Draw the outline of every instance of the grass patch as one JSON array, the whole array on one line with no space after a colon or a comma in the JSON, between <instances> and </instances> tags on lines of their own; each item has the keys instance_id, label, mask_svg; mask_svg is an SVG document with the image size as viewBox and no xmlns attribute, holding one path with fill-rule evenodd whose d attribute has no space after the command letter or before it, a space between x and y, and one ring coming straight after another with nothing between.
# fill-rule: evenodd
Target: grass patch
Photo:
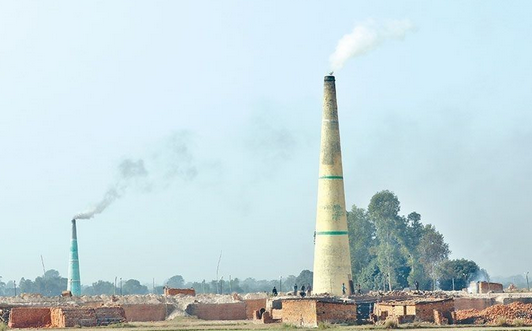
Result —
<instances>
[{"instance_id":1,"label":"grass patch","mask_svg":"<svg viewBox=\"0 0 532 331\"><path fill-rule=\"evenodd\" d=\"M0 322L0 331L6 331L8 329L7 324L3 323Z\"/></svg>"},{"instance_id":2,"label":"grass patch","mask_svg":"<svg viewBox=\"0 0 532 331\"><path fill-rule=\"evenodd\" d=\"M318 323L318 329L327 329L334 328L335 326L329 322L325 321L323 321Z\"/></svg>"},{"instance_id":3,"label":"grass patch","mask_svg":"<svg viewBox=\"0 0 532 331\"><path fill-rule=\"evenodd\" d=\"M387 319L384 323L383 325L385 329L396 329L398 328L398 324L397 320L393 319Z\"/></svg>"},{"instance_id":4,"label":"grass patch","mask_svg":"<svg viewBox=\"0 0 532 331\"><path fill-rule=\"evenodd\" d=\"M297 329L298 327L292 324L286 323L282 323L281 327L283 328L281 329Z\"/></svg>"},{"instance_id":5,"label":"grass patch","mask_svg":"<svg viewBox=\"0 0 532 331\"><path fill-rule=\"evenodd\" d=\"M138 326L136 325L135 325L127 323L117 323L113 324L109 324L106 328L135 328Z\"/></svg>"}]
</instances>

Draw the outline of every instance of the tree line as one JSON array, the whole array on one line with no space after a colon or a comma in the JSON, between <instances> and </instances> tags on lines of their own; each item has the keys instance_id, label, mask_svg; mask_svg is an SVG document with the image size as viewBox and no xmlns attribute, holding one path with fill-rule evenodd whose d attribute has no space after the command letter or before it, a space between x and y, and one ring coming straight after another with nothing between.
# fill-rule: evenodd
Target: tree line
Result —
<instances>
[{"instance_id":1,"label":"tree line","mask_svg":"<svg viewBox=\"0 0 532 331\"><path fill-rule=\"evenodd\" d=\"M409 288L415 288L417 283L420 290L432 290L438 288L444 290L461 289L466 287L469 281L479 279L489 279L489 275L473 261L464 259L449 260L450 249L443 236L433 225L421 223L421 215L414 211L405 216L400 214L400 201L393 192L386 190L374 194L366 210L355 205L347 213L350 250L352 262L352 276L355 284L359 284L363 290L389 290ZM237 293L270 292L274 286L280 291L291 291L295 284L299 286L312 284L312 271L304 270L297 276L291 275L274 280L257 280L253 278L239 279L219 279L188 282L180 275L173 276L165 281L165 285L176 288L194 288L197 293ZM17 287L17 293L39 293L45 296L57 296L67 288L67 279L63 277L55 270L48 270L45 274L32 280L23 278L16 284L12 281L4 283L0 276L0 296L13 296ZM86 295L137 294L163 294L163 286L146 285L135 279L127 279L118 283L100 280L82 288L82 294Z\"/></svg>"},{"instance_id":2,"label":"tree line","mask_svg":"<svg viewBox=\"0 0 532 331\"><path fill-rule=\"evenodd\" d=\"M220 294L241 293L270 292L274 286L280 291L288 291L293 289L294 285L299 284L298 286L312 284L312 272L308 270L304 270L297 276L291 275L275 280L259 280L252 278L248 278L241 280L237 278L225 280L223 277L218 280L186 282L184 278L180 275L176 275L171 277L164 282L164 286L161 285L156 286L144 284L135 279L113 282L103 280L99 280L88 286L82 286L82 295L140 295L152 293L157 294L162 294L165 286L175 288L194 288L197 293L216 293ZM10 281L5 284L0 276L0 296L12 296L24 293L36 293L46 296L59 296L67 287L68 280L60 275L58 271L52 269L47 271L43 276L39 276L32 280L23 278L17 283Z\"/></svg>"}]
</instances>

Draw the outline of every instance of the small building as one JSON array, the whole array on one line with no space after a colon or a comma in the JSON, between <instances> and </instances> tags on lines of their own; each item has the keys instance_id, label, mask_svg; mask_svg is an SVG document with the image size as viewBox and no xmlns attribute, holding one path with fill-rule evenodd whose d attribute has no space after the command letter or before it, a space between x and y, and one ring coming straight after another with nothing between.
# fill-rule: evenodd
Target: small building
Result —
<instances>
[{"instance_id":1,"label":"small building","mask_svg":"<svg viewBox=\"0 0 532 331\"><path fill-rule=\"evenodd\" d=\"M484 281L473 281L468 288L468 292L471 293L475 294L484 293L503 293L503 285L500 283L496 283Z\"/></svg>"},{"instance_id":2,"label":"small building","mask_svg":"<svg viewBox=\"0 0 532 331\"><path fill-rule=\"evenodd\" d=\"M446 298L444 299L428 299L414 300L396 301L380 302L375 304L374 309L374 313L379 320L385 320L390 317L397 319L400 322L408 322L419 321L430 322L438 324L445 324L452 323L452 313L454 310L454 303L452 298Z\"/></svg>"},{"instance_id":3,"label":"small building","mask_svg":"<svg viewBox=\"0 0 532 331\"><path fill-rule=\"evenodd\" d=\"M330 298L303 298L299 299L286 299L282 300L282 322L296 326L311 327L317 327L321 322L355 324L357 320L357 305L352 301L347 301Z\"/></svg>"}]
</instances>

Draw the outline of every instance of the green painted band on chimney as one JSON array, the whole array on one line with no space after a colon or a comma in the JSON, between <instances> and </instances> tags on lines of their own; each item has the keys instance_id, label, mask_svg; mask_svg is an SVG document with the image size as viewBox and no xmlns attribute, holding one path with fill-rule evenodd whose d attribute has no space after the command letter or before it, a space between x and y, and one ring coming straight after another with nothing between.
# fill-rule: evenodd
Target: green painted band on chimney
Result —
<instances>
[{"instance_id":1,"label":"green painted band on chimney","mask_svg":"<svg viewBox=\"0 0 532 331\"><path fill-rule=\"evenodd\" d=\"M343 179L343 176L334 176L330 175L328 176L322 176L318 178L321 179L331 179L335 180L333 179L339 180Z\"/></svg>"},{"instance_id":2,"label":"green painted band on chimney","mask_svg":"<svg viewBox=\"0 0 532 331\"><path fill-rule=\"evenodd\" d=\"M315 234L320 235L326 235L333 236L348 235L348 231L320 231Z\"/></svg>"}]
</instances>

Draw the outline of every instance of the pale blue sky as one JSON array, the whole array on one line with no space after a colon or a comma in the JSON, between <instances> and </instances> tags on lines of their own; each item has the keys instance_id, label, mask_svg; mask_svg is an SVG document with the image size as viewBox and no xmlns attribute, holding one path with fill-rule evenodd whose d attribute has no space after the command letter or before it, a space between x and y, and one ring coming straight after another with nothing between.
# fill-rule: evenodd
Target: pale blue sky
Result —
<instances>
[{"instance_id":1,"label":"pale blue sky","mask_svg":"<svg viewBox=\"0 0 532 331\"><path fill-rule=\"evenodd\" d=\"M0 224L2 228L0 274L4 280L41 275L40 254L48 267L67 273L71 216L97 202L115 180L118 163L127 158L144 159L150 177L131 186L126 195L92 220L78 222L82 283L118 277L161 281L177 273L189 280L214 279L218 254L223 250L220 276L274 278L312 268L323 74L328 73L328 59L340 38L363 20L410 19L418 28L403 41L389 41L371 53L348 62L337 74L337 82L347 203L365 207L374 193L385 188L396 192L402 204L402 214L419 211L423 221L435 224L450 244L453 258L472 258L493 275L519 274L532 268L530 251L530 201L532 194L532 94L532 45L531 2L455 1L1 1L0 5ZM197 170L197 176L165 176L173 156L168 154L168 138L175 135L188 147L178 166Z\"/></svg>"}]
</instances>

